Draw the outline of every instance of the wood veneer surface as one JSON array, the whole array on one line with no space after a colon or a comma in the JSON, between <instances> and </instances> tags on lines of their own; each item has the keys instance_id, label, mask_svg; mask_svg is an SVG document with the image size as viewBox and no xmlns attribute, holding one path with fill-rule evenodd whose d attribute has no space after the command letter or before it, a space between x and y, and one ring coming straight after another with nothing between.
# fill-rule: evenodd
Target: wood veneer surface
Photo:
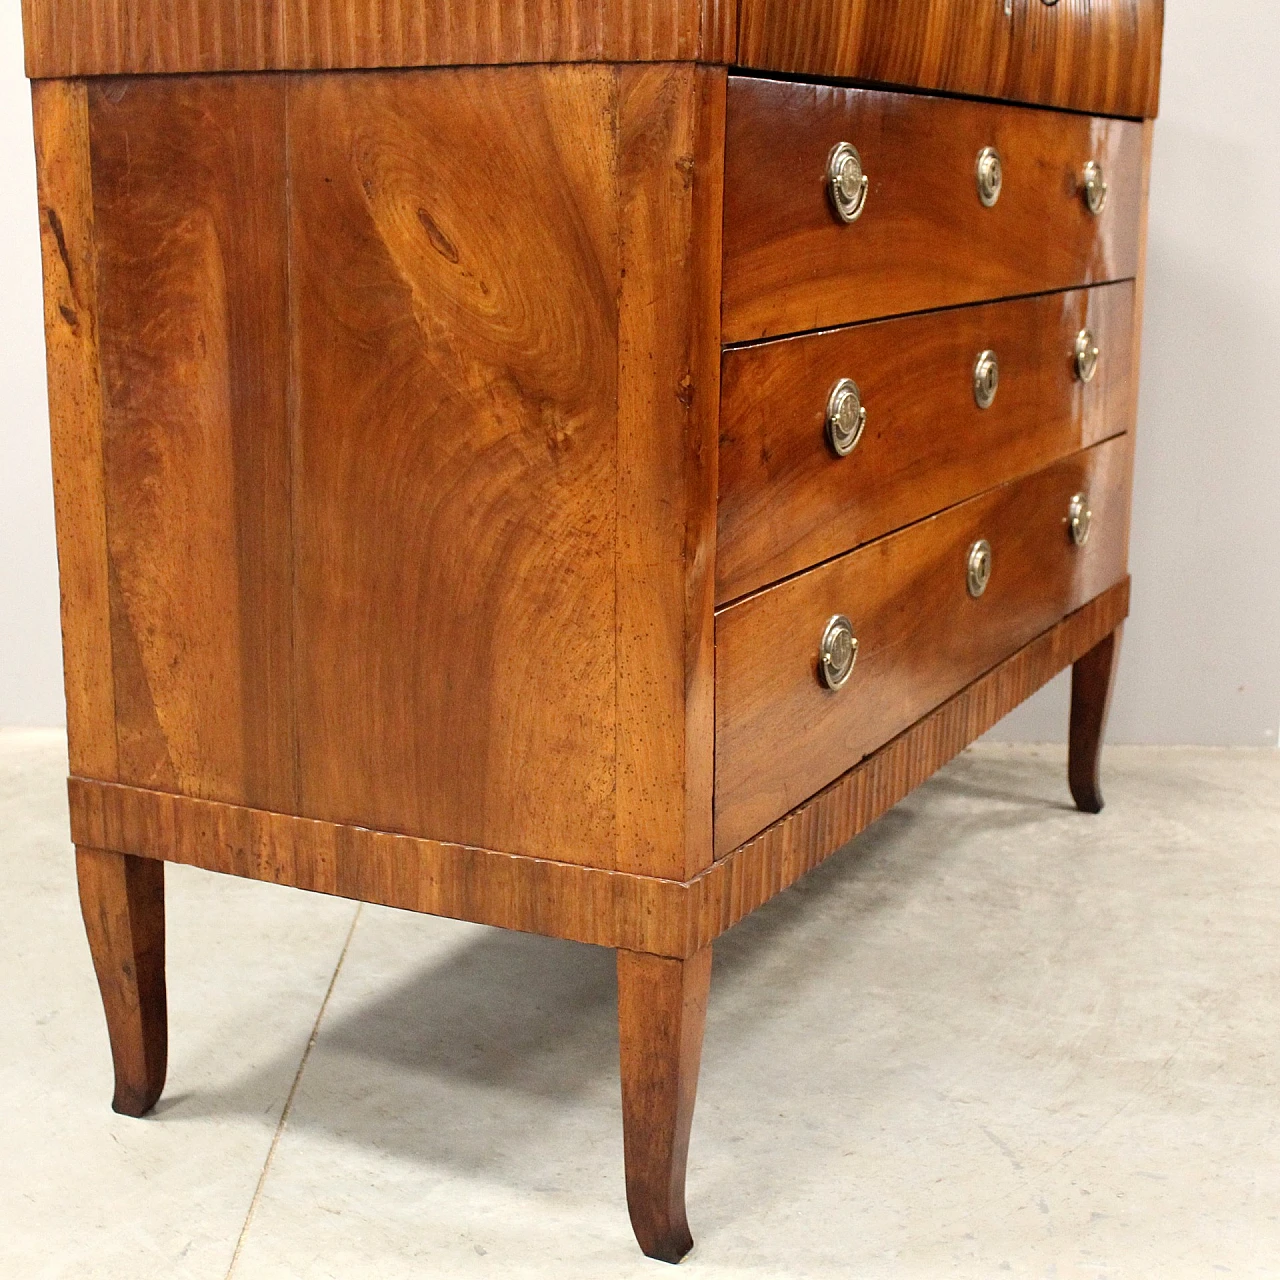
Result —
<instances>
[{"instance_id":1,"label":"wood veneer surface","mask_svg":"<svg viewBox=\"0 0 1280 1280\"><path fill-rule=\"evenodd\" d=\"M722 855L755 835L951 695L1059 620L1123 578L1131 450L1123 435L1079 453L728 607L717 615L716 851ZM861 646L852 678L840 692L829 692L818 678L818 655L823 630L834 615L848 615ZM968 594L966 566L970 547L981 538L991 543L994 565L989 587L979 600ZM1088 495L1095 517L1085 547L1074 546L1066 523L1072 497L1079 492Z\"/></svg>"},{"instance_id":2,"label":"wood veneer surface","mask_svg":"<svg viewBox=\"0 0 1280 1280\"><path fill-rule=\"evenodd\" d=\"M717 562L718 603L725 603L1129 428L1131 417L1133 286L1120 284L910 317L730 350L724 357ZM845 376L857 382L868 417L863 437L849 457L838 457L827 442L825 417L830 388ZM974 360L986 348L996 351L1000 369L999 393L989 409L978 408L973 393ZM1103 352L1093 381L1085 385L1077 376L1073 357L1077 334L1088 326Z\"/></svg>"},{"instance_id":3,"label":"wood veneer surface","mask_svg":"<svg viewBox=\"0 0 1280 1280\"><path fill-rule=\"evenodd\" d=\"M343 0L197 0L178 7L164 0L22 0L27 70L32 77L217 71L597 61L702 61L807 75L849 78L1024 101L1107 114L1152 117L1158 107L1163 0L1063 0L1050 7L1033 0L1014 0L1007 13L998 0L610 0Z\"/></svg>"},{"instance_id":4,"label":"wood veneer surface","mask_svg":"<svg viewBox=\"0 0 1280 1280\"><path fill-rule=\"evenodd\" d=\"M452 0L196 0L177 6L166 0L22 0L27 72L34 77L293 69L335 69L569 62L731 61L736 45L736 0Z\"/></svg>"},{"instance_id":5,"label":"wood veneer surface","mask_svg":"<svg viewBox=\"0 0 1280 1280\"><path fill-rule=\"evenodd\" d=\"M1126 578L1004 661L794 811L690 881L675 881L449 845L73 777L69 784L72 835L79 845L194 865L215 871L436 914L659 955L691 958L738 921L835 852L1044 684L1096 646L1128 613L1129 584Z\"/></svg>"},{"instance_id":6,"label":"wood veneer surface","mask_svg":"<svg viewBox=\"0 0 1280 1280\"><path fill-rule=\"evenodd\" d=\"M741 0L737 62L742 66L814 76L844 77L1021 101L1112 115L1155 116L1158 106L1164 0L1058 0L1050 6L1038 0L1015 0L1007 7L998 0Z\"/></svg>"},{"instance_id":7,"label":"wood veneer surface","mask_svg":"<svg viewBox=\"0 0 1280 1280\"><path fill-rule=\"evenodd\" d=\"M1137 269L1142 183L1142 127L1139 123L921 95L733 76L729 78L726 155L723 314L725 342L739 343L905 313L1131 278ZM858 148L870 184L864 213L852 225L840 222L827 196L828 155L841 140ZM981 205L975 181L976 157L988 145L997 148L1003 162L1003 188L994 208ZM1110 191L1101 215L1091 215L1083 200L1083 172L1090 159L1102 165Z\"/></svg>"},{"instance_id":8,"label":"wood veneer surface","mask_svg":"<svg viewBox=\"0 0 1280 1280\"><path fill-rule=\"evenodd\" d=\"M414 71L305 77L161 77L39 88L54 409L62 503L69 653L85 657L73 691L72 752L83 771L136 786L563 860L683 877L711 863L715 433L719 399L718 236L724 106L724 72L677 64ZM520 200L495 199L494 166L521 188Z\"/></svg>"}]
</instances>

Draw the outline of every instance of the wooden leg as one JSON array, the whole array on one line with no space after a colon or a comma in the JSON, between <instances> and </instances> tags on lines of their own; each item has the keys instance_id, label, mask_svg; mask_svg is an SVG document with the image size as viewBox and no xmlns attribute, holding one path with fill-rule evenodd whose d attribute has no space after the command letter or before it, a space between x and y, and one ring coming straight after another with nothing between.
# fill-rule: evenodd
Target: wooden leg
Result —
<instances>
[{"instance_id":1,"label":"wooden leg","mask_svg":"<svg viewBox=\"0 0 1280 1280\"><path fill-rule=\"evenodd\" d=\"M1073 667L1068 770L1071 793L1080 811L1097 814L1105 806L1100 786L1100 756L1121 645L1122 629L1116 629L1076 663Z\"/></svg>"},{"instance_id":2,"label":"wooden leg","mask_svg":"<svg viewBox=\"0 0 1280 1280\"><path fill-rule=\"evenodd\" d=\"M633 1228L643 1253L655 1259L677 1264L693 1246L685 1209L686 1163L704 1033L712 954L709 947L685 961L619 950L617 954L620 1044L627 1199Z\"/></svg>"},{"instance_id":3,"label":"wooden leg","mask_svg":"<svg viewBox=\"0 0 1280 1280\"><path fill-rule=\"evenodd\" d=\"M115 1072L114 1111L139 1118L154 1106L163 1089L167 1064L167 1008L165 983L164 864L159 861L78 847L76 859L81 907L104 1007Z\"/></svg>"}]
</instances>

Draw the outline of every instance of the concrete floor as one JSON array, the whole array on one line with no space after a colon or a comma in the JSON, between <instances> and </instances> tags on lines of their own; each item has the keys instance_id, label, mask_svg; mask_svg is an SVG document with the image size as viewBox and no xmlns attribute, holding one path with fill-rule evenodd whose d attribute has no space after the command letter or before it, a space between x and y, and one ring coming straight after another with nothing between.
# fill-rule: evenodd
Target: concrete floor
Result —
<instances>
[{"instance_id":1,"label":"concrete floor","mask_svg":"<svg viewBox=\"0 0 1280 1280\"><path fill-rule=\"evenodd\" d=\"M835 859L719 942L688 1186L696 1246L683 1271L705 1277L1141 1277L1280 1276L1280 753L1114 749L1106 757L1108 811L1092 820L1068 808L1059 749L982 747L971 751ZM0 733L0 838L8 874L0 909L0 1278L210 1279L443 1277L655 1278L674 1273L635 1251L623 1202L612 955L592 948L418 917L175 868L169 869L171 1056L168 1090L154 1117L138 1122L111 1114L109 1051L78 913L66 830L63 741L51 734Z\"/></svg>"}]
</instances>

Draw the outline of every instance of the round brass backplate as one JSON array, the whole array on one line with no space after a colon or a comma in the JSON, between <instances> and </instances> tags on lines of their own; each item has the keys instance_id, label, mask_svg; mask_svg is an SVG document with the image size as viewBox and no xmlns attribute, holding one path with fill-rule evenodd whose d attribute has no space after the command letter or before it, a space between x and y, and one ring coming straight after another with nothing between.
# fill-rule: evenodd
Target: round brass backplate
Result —
<instances>
[{"instance_id":1,"label":"round brass backplate","mask_svg":"<svg viewBox=\"0 0 1280 1280\"><path fill-rule=\"evenodd\" d=\"M974 543L969 550L967 564L967 583L969 592L975 599L981 597L987 589L991 578L993 558L991 544L984 538Z\"/></svg>"},{"instance_id":2,"label":"round brass backplate","mask_svg":"<svg viewBox=\"0 0 1280 1280\"><path fill-rule=\"evenodd\" d=\"M990 408L996 397L999 385L999 366L996 354L993 350L985 350L977 358L973 372L973 387L975 400L979 408L984 409Z\"/></svg>"},{"instance_id":3,"label":"round brass backplate","mask_svg":"<svg viewBox=\"0 0 1280 1280\"><path fill-rule=\"evenodd\" d=\"M1002 163L998 151L993 147L988 146L983 148L978 155L976 165L976 184L979 198L984 207L991 208L998 202L1002 187Z\"/></svg>"},{"instance_id":4,"label":"round brass backplate","mask_svg":"<svg viewBox=\"0 0 1280 1280\"><path fill-rule=\"evenodd\" d=\"M857 660L859 645L848 616L836 615L828 621L821 640L819 671L822 682L829 690L837 691L844 687L852 674Z\"/></svg>"},{"instance_id":5,"label":"round brass backplate","mask_svg":"<svg viewBox=\"0 0 1280 1280\"><path fill-rule=\"evenodd\" d=\"M853 380L846 378L836 383L829 394L826 417L826 428L828 441L836 454L841 457L847 456L855 449L862 437L868 413L862 403L859 388Z\"/></svg>"},{"instance_id":6,"label":"round brass backplate","mask_svg":"<svg viewBox=\"0 0 1280 1280\"><path fill-rule=\"evenodd\" d=\"M828 162L828 188L830 199L837 214L844 223L856 222L865 210L869 181L863 170L861 156L855 147L847 142L840 142L831 151Z\"/></svg>"}]
</instances>

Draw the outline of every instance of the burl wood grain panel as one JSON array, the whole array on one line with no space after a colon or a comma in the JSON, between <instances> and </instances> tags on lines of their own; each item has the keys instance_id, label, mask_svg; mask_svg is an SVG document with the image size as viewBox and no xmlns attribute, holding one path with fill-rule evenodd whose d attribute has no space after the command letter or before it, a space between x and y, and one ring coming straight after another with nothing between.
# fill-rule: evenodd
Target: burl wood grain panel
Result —
<instances>
[{"instance_id":1,"label":"burl wood grain panel","mask_svg":"<svg viewBox=\"0 0 1280 1280\"><path fill-rule=\"evenodd\" d=\"M615 863L615 551L618 504L618 234L611 135L615 77L607 67L569 70L327 76L295 79L290 90L292 277L297 420L295 502L300 811L309 817L608 867Z\"/></svg>"},{"instance_id":2,"label":"burl wood grain panel","mask_svg":"<svg viewBox=\"0 0 1280 1280\"><path fill-rule=\"evenodd\" d=\"M683 68L527 68L299 78L290 89L292 271L296 413L297 661L301 811L309 816L566 861L679 875L710 861L715 410L718 399L718 335L691 281L719 263L697 239L699 200L719 207L703 119L723 120L723 76Z\"/></svg>"},{"instance_id":3,"label":"burl wood grain panel","mask_svg":"<svg viewBox=\"0 0 1280 1280\"><path fill-rule=\"evenodd\" d=\"M326 69L567 62L731 61L736 44L736 0L494 0L196 0L177 6L169 0L22 0L27 74L33 77L284 69Z\"/></svg>"},{"instance_id":4,"label":"burl wood grain panel","mask_svg":"<svg viewBox=\"0 0 1280 1280\"><path fill-rule=\"evenodd\" d=\"M723 318L725 342L735 343L915 311L1131 278L1136 274L1142 185L1142 127L1139 123L916 95L731 77L728 90ZM851 226L840 222L827 198L826 171L829 153L840 140L858 147L870 185L865 213ZM994 209L982 206L975 183L976 156L986 146L996 146L1003 160L1004 188ZM1110 198L1100 217L1090 214L1082 197L1082 173L1090 158L1104 166Z\"/></svg>"},{"instance_id":5,"label":"burl wood grain panel","mask_svg":"<svg viewBox=\"0 0 1280 1280\"><path fill-rule=\"evenodd\" d=\"M71 770L108 780L118 778L104 467L103 410L99 373L97 279L87 91L83 83L51 82L32 86L44 292L44 315L62 619L64 676Z\"/></svg>"},{"instance_id":6,"label":"burl wood grain panel","mask_svg":"<svg viewBox=\"0 0 1280 1280\"><path fill-rule=\"evenodd\" d=\"M1125 575L1125 530L1130 478L1131 441L1124 435L1072 456L1030 477L1013 482L726 609L717 616L716 851L726 853L793 808L963 687ZM856 667L844 690L829 692L817 677L819 642L829 618L847 614L861 645ZM969 548L980 538L991 542L994 568L990 584L980 600L970 597L965 574ZM1077 548L1068 533L1067 512L1075 493L1088 494L1095 518L1088 545Z\"/></svg>"},{"instance_id":7,"label":"burl wood grain panel","mask_svg":"<svg viewBox=\"0 0 1280 1280\"><path fill-rule=\"evenodd\" d=\"M434 914L675 958L693 957L727 929L830 856L1048 681L1085 654L1118 627L1128 612L1129 584L1126 578L968 686L804 804L687 883L455 846L72 777L69 784L72 836L80 845L193 865L220 872Z\"/></svg>"},{"instance_id":8,"label":"burl wood grain panel","mask_svg":"<svg viewBox=\"0 0 1280 1280\"><path fill-rule=\"evenodd\" d=\"M1158 105L1164 0L1060 0L1049 6L1038 0L1015 0L1007 7L998 0L741 0L739 22L738 65L772 71L857 79L1015 100L1113 115L1155 116Z\"/></svg>"},{"instance_id":9,"label":"burl wood grain panel","mask_svg":"<svg viewBox=\"0 0 1280 1280\"><path fill-rule=\"evenodd\" d=\"M134 784L272 808L289 808L295 801L291 660L292 644L284 143L285 85L268 77L93 83L88 89L95 220L113 657L120 780Z\"/></svg>"},{"instance_id":10,"label":"burl wood grain panel","mask_svg":"<svg viewBox=\"0 0 1280 1280\"><path fill-rule=\"evenodd\" d=\"M724 355L717 562L717 599L722 604L1131 427L1134 286L1126 283L891 320L731 350ZM839 458L826 440L826 407L830 389L843 377L857 382L868 416L862 439L850 456ZM980 410L973 395L974 360L986 348L998 353L1000 387L992 407ZM1102 351L1093 381L1085 385L1076 375L1074 349L1077 334L1088 326Z\"/></svg>"}]
</instances>

